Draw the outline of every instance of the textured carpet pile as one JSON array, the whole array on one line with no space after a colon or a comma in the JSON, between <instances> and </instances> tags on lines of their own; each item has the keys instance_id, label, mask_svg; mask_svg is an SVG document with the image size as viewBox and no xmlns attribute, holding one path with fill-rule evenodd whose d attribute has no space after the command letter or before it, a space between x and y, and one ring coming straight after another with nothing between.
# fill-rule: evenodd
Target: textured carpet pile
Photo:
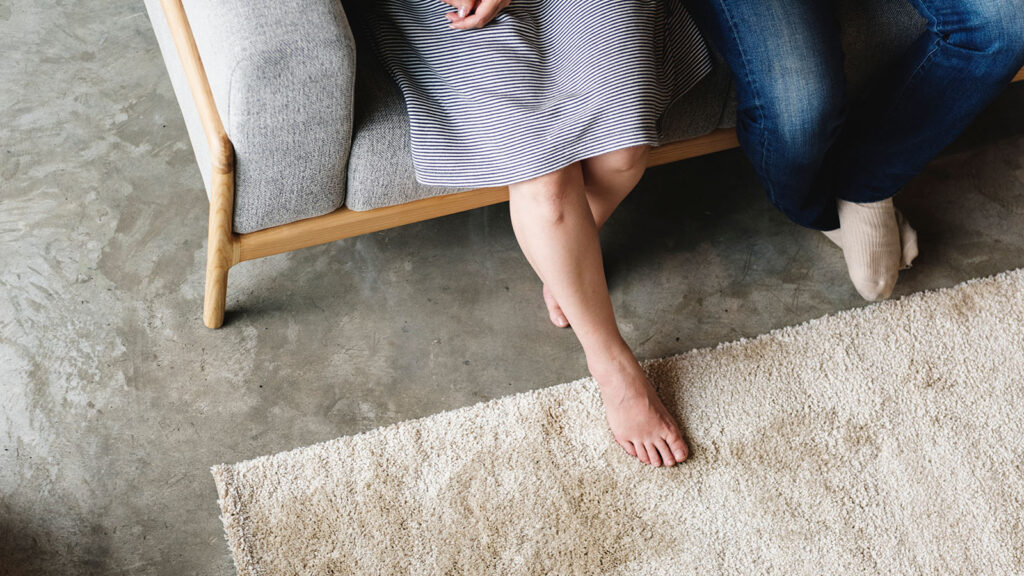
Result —
<instances>
[{"instance_id":1,"label":"textured carpet pile","mask_svg":"<svg viewBox=\"0 0 1024 576\"><path fill-rule=\"evenodd\" d=\"M673 412L680 417L694 454L688 462L670 469L652 469L628 457L609 435L596 385L588 379L521 394L300 449L214 469L226 533L239 572L244 575L397 574L1024 574L1024 272L1016 271L820 319L758 337L649 362L646 367Z\"/></svg>"}]
</instances>

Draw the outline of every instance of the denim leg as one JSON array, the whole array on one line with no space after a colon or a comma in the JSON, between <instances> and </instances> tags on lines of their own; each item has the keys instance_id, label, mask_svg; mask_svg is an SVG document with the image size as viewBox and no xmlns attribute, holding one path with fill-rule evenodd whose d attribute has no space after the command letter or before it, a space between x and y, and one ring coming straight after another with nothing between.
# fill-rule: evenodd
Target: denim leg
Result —
<instances>
[{"instance_id":1,"label":"denim leg","mask_svg":"<svg viewBox=\"0 0 1024 576\"><path fill-rule=\"evenodd\" d=\"M687 4L708 39L724 57L732 71L738 100L737 129L740 144L752 162L771 202L793 221L804 226L824 230L838 228L834 189L830 189L831 156L827 153L839 135L845 115L846 91L838 24L832 2L820 0L689 0Z\"/></svg>"},{"instance_id":2,"label":"denim leg","mask_svg":"<svg viewBox=\"0 0 1024 576\"><path fill-rule=\"evenodd\" d=\"M836 145L835 189L837 197L856 202L872 202L890 197L923 169L928 162L963 131L974 117L994 99L1024 63L1024 0L910 0L928 22L927 30L917 39L889 73L872 87L867 98L851 107L849 121Z\"/></svg>"}]
</instances>

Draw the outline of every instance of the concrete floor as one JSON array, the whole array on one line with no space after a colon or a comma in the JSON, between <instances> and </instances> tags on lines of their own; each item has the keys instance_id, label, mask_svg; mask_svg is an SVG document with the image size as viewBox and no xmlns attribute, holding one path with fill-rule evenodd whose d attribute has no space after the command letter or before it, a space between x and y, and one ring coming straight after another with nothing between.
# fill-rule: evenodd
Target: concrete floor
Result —
<instances>
[{"instance_id":1,"label":"concrete floor","mask_svg":"<svg viewBox=\"0 0 1024 576\"><path fill-rule=\"evenodd\" d=\"M280 451L582 376L586 368L572 333L548 326L540 296L540 285L517 249L504 205L242 264L231 271L227 324L217 332L200 324L207 201L176 104L141 2L0 1L0 342L0 573L7 575L78 574L233 574L233 568L223 539L210 466ZM862 304L848 282L840 253L820 235L791 225L768 205L741 153L733 151L652 170L608 226L604 237L612 292L624 333L640 357L658 357L761 333ZM1024 266L1024 85L1011 87L972 128L901 195L899 202L920 231L923 252L916 267L902 274L897 296Z\"/></svg>"}]
</instances>

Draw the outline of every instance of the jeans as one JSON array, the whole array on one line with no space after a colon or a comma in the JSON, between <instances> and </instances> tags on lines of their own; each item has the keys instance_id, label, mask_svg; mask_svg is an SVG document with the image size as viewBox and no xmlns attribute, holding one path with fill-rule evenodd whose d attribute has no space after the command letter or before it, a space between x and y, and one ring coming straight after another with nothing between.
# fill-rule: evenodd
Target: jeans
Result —
<instances>
[{"instance_id":1,"label":"jeans","mask_svg":"<svg viewBox=\"0 0 1024 576\"><path fill-rule=\"evenodd\" d=\"M970 121L998 95L1024 63L1024 0L909 0L927 21L927 28L884 75L876 79L864 98L850 104L847 98L839 31L834 0L688 0L687 4L708 40L717 47L733 72L738 100L737 129L740 145L751 160L772 203L797 224L823 231L838 228L836 198L854 202L872 202L890 198L966 128Z\"/></svg>"}]
</instances>

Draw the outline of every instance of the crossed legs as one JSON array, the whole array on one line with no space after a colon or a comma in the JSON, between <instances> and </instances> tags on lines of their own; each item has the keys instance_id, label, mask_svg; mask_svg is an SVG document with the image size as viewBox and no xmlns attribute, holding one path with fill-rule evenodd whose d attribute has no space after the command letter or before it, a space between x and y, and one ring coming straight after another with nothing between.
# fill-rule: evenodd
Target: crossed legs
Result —
<instances>
[{"instance_id":1,"label":"crossed legs","mask_svg":"<svg viewBox=\"0 0 1024 576\"><path fill-rule=\"evenodd\" d=\"M646 149L628 149L574 164L552 173L510 186L510 213L515 234L528 260L558 304L559 311L571 325L584 350L589 370L599 385L610 427L617 442L631 455L654 466L672 465L687 458L688 450L677 425L660 400L618 330L605 278L598 235L598 221L602 224L637 181L644 165Z\"/></svg>"},{"instance_id":2,"label":"crossed legs","mask_svg":"<svg viewBox=\"0 0 1024 576\"><path fill-rule=\"evenodd\" d=\"M621 202L638 183L645 169L649 148L645 146L636 146L618 150L584 160L580 164L582 170L584 190L598 233ZM544 284L543 295L551 322L558 327L568 327L569 323L548 286Z\"/></svg>"}]
</instances>

